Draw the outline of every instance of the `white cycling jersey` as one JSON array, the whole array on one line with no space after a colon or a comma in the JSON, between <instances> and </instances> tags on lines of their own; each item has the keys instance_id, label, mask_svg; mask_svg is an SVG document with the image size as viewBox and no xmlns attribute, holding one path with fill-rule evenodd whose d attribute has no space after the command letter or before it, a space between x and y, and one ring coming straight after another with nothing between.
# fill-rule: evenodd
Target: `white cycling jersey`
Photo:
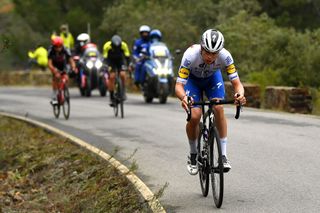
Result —
<instances>
[{"instance_id":1,"label":"white cycling jersey","mask_svg":"<svg viewBox=\"0 0 320 213\"><path fill-rule=\"evenodd\" d=\"M190 74L198 78L205 78L209 77L218 70L226 71L228 75L230 81L238 78L238 74L234 65L234 61L229 51L224 48L220 51L218 56L216 60L210 65L205 63L202 58L201 53L201 48L200 44L195 44L188 48L185 52L182 59L178 74L177 82L181 83L186 84Z\"/></svg>"}]
</instances>

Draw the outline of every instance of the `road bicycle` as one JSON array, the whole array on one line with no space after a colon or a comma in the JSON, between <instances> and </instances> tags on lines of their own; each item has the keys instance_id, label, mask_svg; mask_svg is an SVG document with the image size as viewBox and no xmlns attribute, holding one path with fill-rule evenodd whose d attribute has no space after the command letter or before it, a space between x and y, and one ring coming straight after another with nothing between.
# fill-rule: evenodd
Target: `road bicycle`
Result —
<instances>
[{"instance_id":1,"label":"road bicycle","mask_svg":"<svg viewBox=\"0 0 320 213\"><path fill-rule=\"evenodd\" d=\"M66 72L62 72L64 73L61 73L61 78L59 79L57 97L56 96L57 104L53 104L53 112L55 117L58 118L59 118L61 108L63 109L63 113L66 120L69 119L70 113L70 97L67 82L67 76Z\"/></svg>"},{"instance_id":2,"label":"road bicycle","mask_svg":"<svg viewBox=\"0 0 320 213\"><path fill-rule=\"evenodd\" d=\"M202 109L202 120L199 124L199 131L197 151L198 160L199 175L200 183L202 194L205 198L208 194L209 188L210 175L211 177L211 181L212 191L214 202L217 208L221 207L223 201L224 185L224 172L228 172L224 168L222 160L221 146L220 141L219 133L216 126L215 119L212 107L215 105L230 104L234 104L234 100L227 101L225 100L217 100L203 101L191 103L191 99L189 96L188 99L189 107L187 113L188 114L187 121L191 120L191 105L200 105ZM238 119L240 115L241 106L237 105L236 113L235 118ZM205 110L205 106L209 106L206 112Z\"/></svg>"},{"instance_id":3,"label":"road bicycle","mask_svg":"<svg viewBox=\"0 0 320 213\"><path fill-rule=\"evenodd\" d=\"M122 70L116 69L115 87L114 96L113 106L114 112L115 117L117 117L119 113L119 109L120 110L121 118L124 118L124 86L121 79L120 75L120 71ZM124 70L126 69L121 69Z\"/></svg>"}]
</instances>

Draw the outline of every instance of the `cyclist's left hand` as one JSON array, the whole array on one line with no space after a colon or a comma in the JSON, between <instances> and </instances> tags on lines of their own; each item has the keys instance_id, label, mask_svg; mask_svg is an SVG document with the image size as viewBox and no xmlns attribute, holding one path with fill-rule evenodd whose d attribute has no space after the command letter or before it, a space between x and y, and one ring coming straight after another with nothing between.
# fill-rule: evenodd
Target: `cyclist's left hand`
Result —
<instances>
[{"instance_id":1,"label":"cyclist's left hand","mask_svg":"<svg viewBox=\"0 0 320 213\"><path fill-rule=\"evenodd\" d=\"M236 104L238 105L240 101L241 106L242 105L245 105L246 103L246 99L244 95L239 93L235 93L234 97L235 99Z\"/></svg>"},{"instance_id":2,"label":"cyclist's left hand","mask_svg":"<svg viewBox=\"0 0 320 213\"><path fill-rule=\"evenodd\" d=\"M189 105L190 103L188 103L188 97L186 94L181 101L181 105L185 110L186 111L188 112L190 106ZM193 99L194 98L190 97L191 99L191 105L193 103Z\"/></svg>"},{"instance_id":3,"label":"cyclist's left hand","mask_svg":"<svg viewBox=\"0 0 320 213\"><path fill-rule=\"evenodd\" d=\"M57 69L54 74L54 75L56 79L60 79L61 77L61 75L59 71Z\"/></svg>"}]
</instances>

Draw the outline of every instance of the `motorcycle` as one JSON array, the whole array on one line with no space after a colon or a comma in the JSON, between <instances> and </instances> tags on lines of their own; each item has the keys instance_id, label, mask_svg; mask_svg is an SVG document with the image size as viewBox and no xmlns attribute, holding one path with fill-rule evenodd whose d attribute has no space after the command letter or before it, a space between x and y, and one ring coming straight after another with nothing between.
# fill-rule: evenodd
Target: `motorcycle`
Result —
<instances>
[{"instance_id":1,"label":"motorcycle","mask_svg":"<svg viewBox=\"0 0 320 213\"><path fill-rule=\"evenodd\" d=\"M80 65L79 80L78 82L81 96L85 96L90 97L91 95L92 90L97 89L95 88L99 89L100 95L102 96L106 96L107 88L107 84L108 74L106 71L107 69L103 63L103 59L98 51L89 51L84 54L80 59L79 63Z\"/></svg>"},{"instance_id":2,"label":"motorcycle","mask_svg":"<svg viewBox=\"0 0 320 213\"><path fill-rule=\"evenodd\" d=\"M146 103L151 103L154 98L159 98L159 102L163 104L167 102L167 97L171 94L173 87L173 60L167 47L163 42L157 42L152 44L151 43L149 51L150 55L151 56L145 57L145 61L143 67L146 73L145 80L143 84L143 93L144 99Z\"/></svg>"}]
</instances>

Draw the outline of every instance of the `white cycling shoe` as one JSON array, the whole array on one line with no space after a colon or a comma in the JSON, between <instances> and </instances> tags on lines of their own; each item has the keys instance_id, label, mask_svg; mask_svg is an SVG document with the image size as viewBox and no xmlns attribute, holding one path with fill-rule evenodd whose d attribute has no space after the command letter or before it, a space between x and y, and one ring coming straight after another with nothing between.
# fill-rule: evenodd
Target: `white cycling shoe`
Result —
<instances>
[{"instance_id":1,"label":"white cycling shoe","mask_svg":"<svg viewBox=\"0 0 320 213\"><path fill-rule=\"evenodd\" d=\"M222 157L223 167L224 165L224 170L222 171L226 172L229 172L231 169L230 161L228 159L224 154Z\"/></svg>"},{"instance_id":2,"label":"white cycling shoe","mask_svg":"<svg viewBox=\"0 0 320 213\"><path fill-rule=\"evenodd\" d=\"M197 154L190 154L190 156L188 156L187 167L187 169L190 175L197 175L198 173L198 169Z\"/></svg>"}]
</instances>

